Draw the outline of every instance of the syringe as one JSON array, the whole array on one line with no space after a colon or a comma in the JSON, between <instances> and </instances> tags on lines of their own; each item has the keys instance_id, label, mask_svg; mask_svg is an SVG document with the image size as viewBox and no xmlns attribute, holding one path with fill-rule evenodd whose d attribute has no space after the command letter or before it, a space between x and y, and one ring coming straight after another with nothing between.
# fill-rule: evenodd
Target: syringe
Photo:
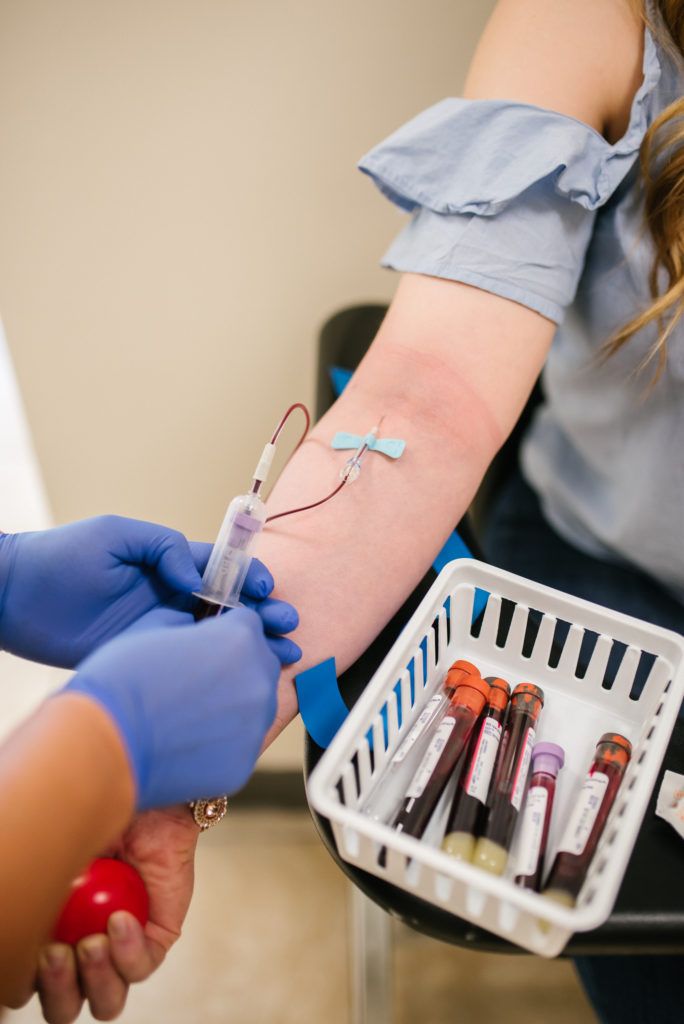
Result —
<instances>
[{"instance_id":1,"label":"syringe","mask_svg":"<svg viewBox=\"0 0 684 1024\"><path fill-rule=\"evenodd\" d=\"M230 502L203 576L201 591L196 595L199 599L194 612L196 620L219 614L225 608L237 607L240 602L240 596L251 560L251 549L267 518L266 506L259 496L259 490L269 471L275 451L275 444L270 442L265 447L254 474L251 492L236 497Z\"/></svg>"}]
</instances>

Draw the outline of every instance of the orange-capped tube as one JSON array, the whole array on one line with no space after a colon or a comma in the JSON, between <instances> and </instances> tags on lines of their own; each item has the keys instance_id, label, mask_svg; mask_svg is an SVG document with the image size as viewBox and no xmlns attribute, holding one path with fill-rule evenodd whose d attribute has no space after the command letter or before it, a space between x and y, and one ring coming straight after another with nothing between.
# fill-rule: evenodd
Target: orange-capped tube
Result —
<instances>
[{"instance_id":1,"label":"orange-capped tube","mask_svg":"<svg viewBox=\"0 0 684 1024\"><path fill-rule=\"evenodd\" d=\"M379 821L385 821L393 808L388 803L387 794L389 790L399 791L407 785L424 754L435 730L448 711L451 698L456 687L465 682L472 676L479 678L480 674L476 666L466 660L457 660L450 667L445 677L443 685L428 701L394 753L385 772L371 793L363 808L364 813Z\"/></svg>"},{"instance_id":2,"label":"orange-capped tube","mask_svg":"<svg viewBox=\"0 0 684 1024\"><path fill-rule=\"evenodd\" d=\"M452 664L447 673L444 684L444 689L450 692L454 690L459 684L466 681L467 677L471 676L480 677L480 673L476 666L465 660L459 659Z\"/></svg>"},{"instance_id":3,"label":"orange-capped tube","mask_svg":"<svg viewBox=\"0 0 684 1024\"><path fill-rule=\"evenodd\" d=\"M490 686L479 674L469 674L453 690L445 713L431 737L429 745L411 781L406 795L395 817L393 826L399 831L420 839L448 782L456 768L462 766L464 753L477 720L489 696Z\"/></svg>"},{"instance_id":4,"label":"orange-capped tube","mask_svg":"<svg viewBox=\"0 0 684 1024\"><path fill-rule=\"evenodd\" d=\"M606 733L599 739L591 766L568 819L559 846L544 892L549 897L568 906L573 906L580 892L631 755L632 747L630 741L620 734Z\"/></svg>"},{"instance_id":5,"label":"orange-capped tube","mask_svg":"<svg viewBox=\"0 0 684 1024\"><path fill-rule=\"evenodd\" d=\"M487 677L490 688L487 704L480 718L480 722L471 739L465 767L450 812L442 848L458 860L472 861L476 839L482 827L485 807L502 734L509 701L510 687L506 681L498 677Z\"/></svg>"},{"instance_id":6,"label":"orange-capped tube","mask_svg":"<svg viewBox=\"0 0 684 1024\"><path fill-rule=\"evenodd\" d=\"M532 750L536 737L536 727L544 702L543 690L533 684L525 682L516 686L512 695L506 723L488 800L488 811L483 833L478 840L472 862L494 874L501 874L505 868L516 823L527 782Z\"/></svg>"}]
</instances>

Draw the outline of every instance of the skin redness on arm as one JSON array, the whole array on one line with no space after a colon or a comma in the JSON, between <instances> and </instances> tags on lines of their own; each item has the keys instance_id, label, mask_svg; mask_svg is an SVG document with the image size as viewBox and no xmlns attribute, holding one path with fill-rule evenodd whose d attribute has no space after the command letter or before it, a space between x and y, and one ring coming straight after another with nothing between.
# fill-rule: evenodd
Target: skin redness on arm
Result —
<instances>
[{"instance_id":1,"label":"skin redness on arm","mask_svg":"<svg viewBox=\"0 0 684 1024\"><path fill-rule=\"evenodd\" d=\"M295 636L305 652L303 661L282 675L278 716L271 739L296 712L293 676L334 653L340 672L350 665L365 649L420 580L475 494L485 469L514 424L545 359L554 329L552 322L519 305L465 285L410 274L404 278L374 344L342 396L316 426L283 473L267 503L271 514L313 500L332 487L348 453L331 451L330 440L338 429L364 433L384 414L381 435L405 438L407 451L397 463L371 452L365 459L360 477L325 506L274 523L260 536L258 552L282 583L282 594L300 610L301 624Z\"/></svg>"}]
</instances>

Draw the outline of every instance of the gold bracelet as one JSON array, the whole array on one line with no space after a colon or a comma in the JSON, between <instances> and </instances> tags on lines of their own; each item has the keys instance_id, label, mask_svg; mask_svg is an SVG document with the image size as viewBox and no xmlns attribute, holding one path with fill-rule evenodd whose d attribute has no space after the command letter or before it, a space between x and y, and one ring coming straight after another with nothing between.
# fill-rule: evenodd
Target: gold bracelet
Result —
<instances>
[{"instance_id":1,"label":"gold bracelet","mask_svg":"<svg viewBox=\"0 0 684 1024\"><path fill-rule=\"evenodd\" d=\"M192 812L194 820L199 827L201 831L205 831L220 822L226 814L228 804L226 795L222 795L211 798L200 799L189 802L188 806Z\"/></svg>"}]
</instances>

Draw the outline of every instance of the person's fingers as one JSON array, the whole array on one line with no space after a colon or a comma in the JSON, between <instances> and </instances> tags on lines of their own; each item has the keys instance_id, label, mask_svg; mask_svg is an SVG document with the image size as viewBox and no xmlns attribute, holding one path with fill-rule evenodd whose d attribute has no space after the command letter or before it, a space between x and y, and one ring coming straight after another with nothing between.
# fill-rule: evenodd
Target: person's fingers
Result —
<instances>
[{"instance_id":1,"label":"person's fingers","mask_svg":"<svg viewBox=\"0 0 684 1024\"><path fill-rule=\"evenodd\" d=\"M252 558L242 589L242 595L259 600L267 597L273 590L275 583L272 575L265 565L258 558Z\"/></svg>"},{"instance_id":2,"label":"person's fingers","mask_svg":"<svg viewBox=\"0 0 684 1024\"><path fill-rule=\"evenodd\" d=\"M42 949L39 956L37 980L37 988L44 1018L50 1024L71 1024L79 1015L83 1002L83 998L79 986L74 952L70 946L63 944L52 944Z\"/></svg>"},{"instance_id":3,"label":"person's fingers","mask_svg":"<svg viewBox=\"0 0 684 1024\"><path fill-rule=\"evenodd\" d=\"M269 647L279 660L282 666L293 664L300 660L302 656L302 650L295 642L285 637L274 636L266 635L266 641Z\"/></svg>"},{"instance_id":4,"label":"person's fingers","mask_svg":"<svg viewBox=\"0 0 684 1024\"><path fill-rule=\"evenodd\" d=\"M243 598L242 602L246 607L250 607L259 614L266 632L278 635L291 632L299 626L299 617L295 607L286 602L271 598L258 601Z\"/></svg>"},{"instance_id":5,"label":"person's fingers","mask_svg":"<svg viewBox=\"0 0 684 1024\"><path fill-rule=\"evenodd\" d=\"M194 542L190 541L189 546L195 567L200 574L204 572L210 556L213 547L213 543L201 542Z\"/></svg>"},{"instance_id":6,"label":"person's fingers","mask_svg":"<svg viewBox=\"0 0 684 1024\"><path fill-rule=\"evenodd\" d=\"M120 556L123 561L146 566L155 570L162 582L173 591L188 592L199 589L201 579L187 539L178 531L155 524L139 521L125 521L125 531L122 538L123 546Z\"/></svg>"},{"instance_id":7,"label":"person's fingers","mask_svg":"<svg viewBox=\"0 0 684 1024\"><path fill-rule=\"evenodd\" d=\"M127 984L117 971L110 956L108 936L102 934L95 934L82 939L76 947L80 981L83 993L89 1004L92 1015L99 1020L112 1020L120 1014L125 1004L128 988Z\"/></svg>"},{"instance_id":8,"label":"person's fingers","mask_svg":"<svg viewBox=\"0 0 684 1024\"><path fill-rule=\"evenodd\" d=\"M110 956L120 976L128 983L143 981L154 971L161 961L161 957L154 954L146 940L144 932L138 920L130 913L123 911L118 911L110 916L108 923L108 934L110 942Z\"/></svg>"},{"instance_id":9,"label":"person's fingers","mask_svg":"<svg viewBox=\"0 0 684 1024\"><path fill-rule=\"evenodd\" d=\"M140 633L153 629L166 628L192 624L193 617L189 610L185 610L180 608L163 605L152 609L143 615L127 628L127 634Z\"/></svg>"}]
</instances>

